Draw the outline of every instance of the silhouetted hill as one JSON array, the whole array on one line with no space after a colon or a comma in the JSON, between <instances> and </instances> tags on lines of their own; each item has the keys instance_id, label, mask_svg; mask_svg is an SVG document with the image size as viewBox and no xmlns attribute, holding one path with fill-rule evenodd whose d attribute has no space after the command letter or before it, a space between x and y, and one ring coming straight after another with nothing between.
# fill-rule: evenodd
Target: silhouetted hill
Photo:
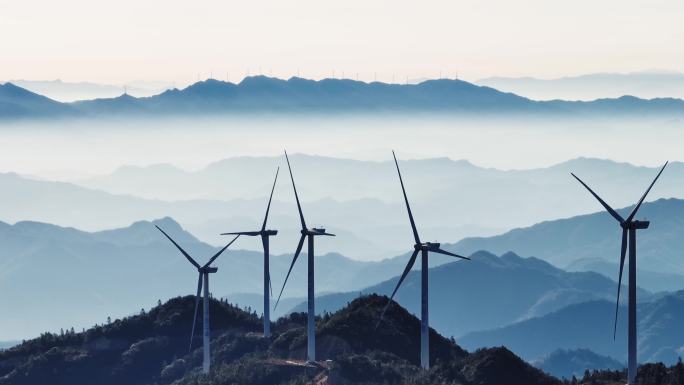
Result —
<instances>
[{"instance_id":1,"label":"silhouetted hill","mask_svg":"<svg viewBox=\"0 0 684 385\"><path fill-rule=\"evenodd\" d=\"M583 349L569 350L559 349L531 362L532 365L556 377L570 379L574 376L580 378L584 375L585 371L602 370L623 370L625 365L609 357L599 355L587 349Z\"/></svg>"},{"instance_id":2,"label":"silhouetted hill","mask_svg":"<svg viewBox=\"0 0 684 385\"><path fill-rule=\"evenodd\" d=\"M401 308L395 307L387 313L385 326L376 330L375 325L387 298L372 296L356 300L346 308L317 320L317 351L321 360L333 360L321 367L307 370L296 364L304 349L304 314L296 314L275 323L273 339L265 339L253 332L259 325L257 318L225 303L211 301L213 367L209 376L200 375L201 349L198 345L188 355L187 340L193 306L192 297L177 298L143 313L81 332L67 331L61 335L47 334L0 353L0 385L32 384L76 385L87 384L197 384L270 384L303 384L315 377L317 382L330 385L408 383L458 383L466 385L499 385L503 379L510 378L507 384L548 385L560 383L527 364L504 348L488 349L469 354L449 340L431 330L431 347L433 366L428 374L418 369L419 321Z\"/></svg>"},{"instance_id":3,"label":"silhouetted hill","mask_svg":"<svg viewBox=\"0 0 684 385\"><path fill-rule=\"evenodd\" d=\"M471 255L472 261L458 261L431 268L429 272L429 285L431 316L431 325L445 335L458 336L474 331L504 326L514 322L536 317L553 312L571 304L600 299L611 300L615 297L616 283L600 274L589 272L566 272L536 258L522 258L511 252L498 257L483 250ZM361 294L377 293L390 295L403 268L398 265L393 272L398 276L360 291L323 295L317 298L317 311L321 313L336 311ZM411 271L394 299L414 314L420 314L420 271ZM303 302L292 311L304 311L307 305ZM648 293L640 291L641 299L648 298ZM405 264L408 256L400 258Z\"/></svg>"},{"instance_id":4,"label":"silhouetted hill","mask_svg":"<svg viewBox=\"0 0 684 385\"><path fill-rule=\"evenodd\" d=\"M608 356L622 362L626 362L626 308L621 306L617 334L617 340L613 341L613 332L614 302L602 301L592 301L571 305L552 313L496 329L471 333L459 339L462 346L471 349L479 347L504 345L525 359L532 360L559 349L588 349L601 355ZM650 302L639 302L637 315L639 339L638 344L639 362L658 362L673 363L684 354L684 330L681 326L681 321L684 317L684 290L676 293L665 295Z\"/></svg>"},{"instance_id":5,"label":"silhouetted hill","mask_svg":"<svg viewBox=\"0 0 684 385\"><path fill-rule=\"evenodd\" d=\"M684 116L684 101L677 99L640 99L633 97L622 97L615 99L600 99L588 102L570 102L559 100L541 102L491 88L453 79L428 80L418 84L405 84L367 83L345 79L309 80L295 77L285 80L261 76L247 77L238 84L211 79L193 84L182 90L174 89L149 97L133 98L126 95L114 98L75 102L70 104L58 103L56 109L45 109L38 105L24 104L18 99L11 99L3 110L2 118L34 114L39 116L57 113L63 109L78 111L81 116L116 116L212 114L242 114L255 112L312 114L333 112L341 113L425 112L465 115L489 114L592 117L610 115L648 116Z\"/></svg>"}]
</instances>

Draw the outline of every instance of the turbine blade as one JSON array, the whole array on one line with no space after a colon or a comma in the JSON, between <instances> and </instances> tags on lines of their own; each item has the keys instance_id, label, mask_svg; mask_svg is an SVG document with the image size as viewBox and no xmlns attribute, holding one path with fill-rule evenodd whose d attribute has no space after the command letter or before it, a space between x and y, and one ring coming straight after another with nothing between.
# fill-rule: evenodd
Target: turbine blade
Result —
<instances>
[{"instance_id":1,"label":"turbine blade","mask_svg":"<svg viewBox=\"0 0 684 385\"><path fill-rule=\"evenodd\" d=\"M307 235L303 234L302 234L295 253L284 282L281 291L274 307L274 311L277 307L280 300L286 284L288 280L294 265L302 249L304 241Z\"/></svg>"},{"instance_id":2,"label":"turbine blade","mask_svg":"<svg viewBox=\"0 0 684 385\"><path fill-rule=\"evenodd\" d=\"M395 153L392 151L395 163L399 177L402 190L410 222L414 236L415 244L421 244L419 237L411 210L405 189L400 171Z\"/></svg>"},{"instance_id":3,"label":"turbine blade","mask_svg":"<svg viewBox=\"0 0 684 385\"><path fill-rule=\"evenodd\" d=\"M176 247L186 258L189 262L199 269L200 265L183 249L165 232L158 226L156 224L155 227L165 235Z\"/></svg>"},{"instance_id":4,"label":"turbine blade","mask_svg":"<svg viewBox=\"0 0 684 385\"><path fill-rule=\"evenodd\" d=\"M613 209L601 198L587 185L579 178L573 173L570 174L576 179L595 197L600 203L618 222L623 223L624 219Z\"/></svg>"},{"instance_id":5,"label":"turbine blade","mask_svg":"<svg viewBox=\"0 0 684 385\"><path fill-rule=\"evenodd\" d=\"M261 230L262 231L264 231L266 227L268 217L270 209L270 207L274 191L275 186L277 181L279 171L279 167L278 166L272 189L269 199L266 211L265 216Z\"/></svg>"},{"instance_id":6,"label":"turbine blade","mask_svg":"<svg viewBox=\"0 0 684 385\"><path fill-rule=\"evenodd\" d=\"M306 229L306 226L305 221L300 203L297 192L292 172L288 156L286 150L285 153L286 159L288 166L289 172L290 174L294 192L299 213L302 227L302 229Z\"/></svg>"},{"instance_id":7,"label":"turbine blade","mask_svg":"<svg viewBox=\"0 0 684 385\"><path fill-rule=\"evenodd\" d=\"M416 260L417 254L418 256L419 249L415 249L408 262L394 290L382 312L380 319L375 327L377 328L381 322L383 318L385 313L399 288L406 277L411 270Z\"/></svg>"},{"instance_id":8,"label":"turbine blade","mask_svg":"<svg viewBox=\"0 0 684 385\"><path fill-rule=\"evenodd\" d=\"M231 245L238 239L240 235L236 235L231 241L214 255L203 267L205 267L205 268L209 266Z\"/></svg>"},{"instance_id":9,"label":"turbine blade","mask_svg":"<svg viewBox=\"0 0 684 385\"><path fill-rule=\"evenodd\" d=\"M627 230L623 228L622 234L621 251L619 272L619 276L617 292L617 297L615 313L614 326L614 341L616 338L616 334L618 315L619 305L621 286L621 280L622 278L625 259L627 248Z\"/></svg>"},{"instance_id":10,"label":"turbine blade","mask_svg":"<svg viewBox=\"0 0 684 385\"><path fill-rule=\"evenodd\" d=\"M660 170L656 177L655 178L646 191L642 196L638 203L632 211L627 219L627 222L631 222L636 214L641 205L649 192L662 173L669 162L666 162Z\"/></svg>"},{"instance_id":11,"label":"turbine blade","mask_svg":"<svg viewBox=\"0 0 684 385\"><path fill-rule=\"evenodd\" d=\"M469 260L471 259L468 257L461 256L444 250L440 248L441 249L432 249L429 251L437 253L451 256L462 259Z\"/></svg>"},{"instance_id":12,"label":"turbine blade","mask_svg":"<svg viewBox=\"0 0 684 385\"><path fill-rule=\"evenodd\" d=\"M261 235L261 231L247 231L243 232L232 232L222 233L219 235L237 235L254 236Z\"/></svg>"},{"instance_id":13,"label":"turbine blade","mask_svg":"<svg viewBox=\"0 0 684 385\"><path fill-rule=\"evenodd\" d=\"M195 331L197 314L199 305L202 287L202 273L199 274L197 289L196 297L195 306L193 314L193 321L190 339L189 351L192 351L192 345Z\"/></svg>"}]
</instances>

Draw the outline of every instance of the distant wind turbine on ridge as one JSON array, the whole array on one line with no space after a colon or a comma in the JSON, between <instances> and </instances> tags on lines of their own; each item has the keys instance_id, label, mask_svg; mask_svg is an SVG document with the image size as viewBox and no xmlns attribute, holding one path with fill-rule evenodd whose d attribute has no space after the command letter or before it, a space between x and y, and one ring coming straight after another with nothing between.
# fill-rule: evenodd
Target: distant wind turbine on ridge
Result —
<instances>
[{"instance_id":1,"label":"distant wind turbine on ridge","mask_svg":"<svg viewBox=\"0 0 684 385\"><path fill-rule=\"evenodd\" d=\"M208 373L210 369L210 335L209 312L209 274L216 273L218 269L210 266L240 235L235 236L232 241L225 246L209 259L205 265L200 265L164 231L160 227L155 225L159 231L163 233L185 257L198 271L199 275L196 295L195 306L193 314L193 322L190 339L189 350L192 351L192 344L195 330L197 314L202 289L204 289L203 298L203 372Z\"/></svg>"},{"instance_id":2,"label":"distant wind turbine on ridge","mask_svg":"<svg viewBox=\"0 0 684 385\"><path fill-rule=\"evenodd\" d=\"M282 295L286 284L303 246L304 240L308 240L308 280L307 335L307 360L310 364L316 361L315 344L315 302L314 279L314 240L315 236L334 236L334 234L327 233L324 228L308 228L306 225L300 202L298 196L287 152L285 151L286 158L299 213L302 228L299 242L275 306L277 306Z\"/></svg>"},{"instance_id":3,"label":"distant wind turbine on ridge","mask_svg":"<svg viewBox=\"0 0 684 385\"><path fill-rule=\"evenodd\" d=\"M433 252L467 260L471 259L444 250L440 248L440 243L421 242L414 220L409 203L396 157L393 150L393 155L401 186L401 187L414 237L414 250L397 284L384 309L376 327L380 325L385 314L399 288L414 265L419 252L421 252L421 367L425 369L429 369L429 323L428 300L428 260L429 252Z\"/></svg>"},{"instance_id":4,"label":"distant wind turbine on ridge","mask_svg":"<svg viewBox=\"0 0 684 385\"><path fill-rule=\"evenodd\" d=\"M624 219L577 176L573 173L570 174L578 181L593 195L612 217L616 219L622 229L622 236L618 286L614 325L614 340L616 335L621 283L623 270L627 249L629 245L628 297L628 385L636 385L637 363L636 294L636 231L642 229L647 229L651 225L649 221L633 220L644 200L668 164L668 161L662 167L651 184L649 186L627 218Z\"/></svg>"},{"instance_id":5,"label":"distant wind turbine on ridge","mask_svg":"<svg viewBox=\"0 0 684 385\"><path fill-rule=\"evenodd\" d=\"M270 297L272 294L269 261L270 257L269 244L269 237L277 235L278 231L274 230L266 229L267 222L274 190L277 180L279 171L279 167L278 167L268 202L265 217L261 229L257 231L233 232L220 234L223 235L231 235L260 236L262 240L263 250L263 302L263 333L264 337L270 337Z\"/></svg>"}]
</instances>

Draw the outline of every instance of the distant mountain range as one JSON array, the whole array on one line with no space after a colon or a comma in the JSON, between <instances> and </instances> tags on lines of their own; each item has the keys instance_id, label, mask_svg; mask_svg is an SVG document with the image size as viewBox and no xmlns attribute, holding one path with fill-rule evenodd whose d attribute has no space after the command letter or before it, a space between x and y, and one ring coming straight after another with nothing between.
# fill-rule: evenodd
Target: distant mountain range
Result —
<instances>
[{"instance_id":1,"label":"distant mountain range","mask_svg":"<svg viewBox=\"0 0 684 385\"><path fill-rule=\"evenodd\" d=\"M684 100L665 98L647 100L629 96L585 102L568 102L559 100L540 102L516 95L458 80L428 80L418 84L397 85L376 82L370 83L341 79L309 80L295 77L285 80L260 76L246 78L238 84L211 79L193 84L181 90L173 89L154 96L138 98L125 94L115 98L87 100L70 103L47 102L39 95L25 90L20 94L17 86L10 83L0 86L0 118L16 118L58 116L89 117L114 116L143 116L213 114L287 113L310 114L335 112L340 113L426 112L464 115L493 114L547 116L593 117L608 115L675 117L684 116Z\"/></svg>"},{"instance_id":2,"label":"distant mountain range","mask_svg":"<svg viewBox=\"0 0 684 385\"><path fill-rule=\"evenodd\" d=\"M131 82L125 85L102 84L90 82L70 82L57 79L48 81L26 80L10 80L6 83L11 83L17 86L60 102L71 102L81 100L100 98L114 98L120 96L124 91L129 94L139 97L153 96L173 87L171 82Z\"/></svg>"},{"instance_id":3,"label":"distant mountain range","mask_svg":"<svg viewBox=\"0 0 684 385\"><path fill-rule=\"evenodd\" d=\"M12 225L0 222L0 289L0 309L13 309L3 312L0 340L12 340L39 334L43 331L63 328L89 326L103 321L108 315L137 313L140 307L155 304L158 298L193 293L197 272L154 226L158 225L174 237L187 250L199 260L205 260L218 249L200 242L170 218L151 222L139 222L125 228L92 233L35 222L22 222ZM261 311L261 297L244 293L262 293L262 253L240 250L240 241L216 262L219 273L212 277L211 290L216 297L229 297L240 305ZM317 292L321 293L353 290L369 286L396 274L402 261L364 262L354 261L336 254L317 256ZM306 292L306 264L300 263L294 268L284 296L298 298L298 303ZM271 256L271 269L274 291L281 286L291 260L291 254ZM288 301L284 301L278 311L285 312Z\"/></svg>"},{"instance_id":4,"label":"distant mountain range","mask_svg":"<svg viewBox=\"0 0 684 385\"><path fill-rule=\"evenodd\" d=\"M569 174L574 171L593 186L615 207L623 207L634 203L657 172L656 168L644 167L593 158L578 158L548 167L524 170L501 170L480 167L466 161L436 158L402 161L403 172L416 217L424 235L436 239L455 241L466 236L488 236L507 229L530 225L546 220L573 216L602 209ZM306 214L326 225L338 227L380 248L388 249L395 254L410 233L395 170L389 156L385 162L365 161L295 154L291 158L296 163L298 184L303 199L316 202L313 206L305 204ZM179 209L155 216L172 215L204 239L213 240L205 234L218 234L231 223L220 224L208 222L217 219L227 222L229 217L240 217L244 220L256 221L255 214L261 212L271 181L268 177L255 178L255 175L272 175L276 166L284 166L282 157L237 157L221 160L196 171L185 171L169 165L142 167L126 166L109 175L74 181L81 186L121 194L171 201L208 200L226 201L237 200L234 204L218 207L212 213L200 210L205 219L178 214ZM684 163L672 162L648 199L676 197L684 198ZM275 199L288 204L284 208L281 203L273 205L278 215L296 215L296 210L290 205L294 201L291 186L282 178L276 187ZM27 219L28 204L22 211L4 218ZM50 222L89 228L79 223L37 218ZM336 245L336 250L346 254L354 250ZM425 185L437 181L440 187L425 189ZM374 233L374 239L366 239L369 233ZM496 251L500 254L517 248ZM191 202L183 202L181 206L191 206ZM10 206L1 210L15 210Z\"/></svg>"},{"instance_id":5,"label":"distant mountain range","mask_svg":"<svg viewBox=\"0 0 684 385\"><path fill-rule=\"evenodd\" d=\"M555 312L496 329L471 333L459 339L460 344L469 349L479 347L504 345L527 360L536 359L557 349L588 349L601 355L609 356L621 362L626 362L627 343L626 338L626 306L621 306L617 335L617 340L613 341L613 320L615 303L606 301L589 301L568 306ZM684 290L657 298L650 302L643 302L639 304L637 313L639 338L638 343L639 362L656 362L675 363L684 353L684 331L681 326L681 321L684 317Z\"/></svg>"},{"instance_id":6,"label":"distant mountain range","mask_svg":"<svg viewBox=\"0 0 684 385\"><path fill-rule=\"evenodd\" d=\"M619 243L619 230L597 202L568 174L575 170L616 208L634 202L654 175L655 169L593 159L578 159L543 169L508 171L480 168L466 162L444 159L404 160L403 169L416 220L424 238L454 243L464 237L482 235L486 237L464 239L452 249L466 254L489 249L499 255L511 250L548 261L561 268L579 271L598 271L614 279ZM217 245L226 240L219 233L260 227L271 177L257 178L253 175L272 175L280 159L265 158L231 158L196 172L174 171L173 176L144 168L118 173L113 176L80 181L86 188L69 183L35 180L12 174L0 174L0 199L12 205L0 205L0 219L10 223L26 220L51 223L92 231L126 226L136 221L171 216L201 239ZM293 154L307 218L336 232L339 236L319 244L322 252L337 252L357 260L374 260L398 255L410 247L410 230L394 170L390 162L366 162ZM679 234L683 231L684 204L679 199L669 199L646 204L639 217L653 219L652 227L640 233L640 285L651 291L683 289ZM299 229L291 186L282 177L277 186L269 224L282 232L272 246L275 253L292 253ZM681 163L672 163L648 199L679 195L684 189L684 168ZM567 217L588 211L595 214L545 222L492 237L497 232L487 226L518 227L550 218ZM243 239L239 244L246 249L260 250L259 240ZM438 190L421 187L433 181L440 181ZM196 195L193 191L204 191L205 195ZM160 195L164 200L150 199Z\"/></svg>"},{"instance_id":7,"label":"distant mountain range","mask_svg":"<svg viewBox=\"0 0 684 385\"><path fill-rule=\"evenodd\" d=\"M466 238L455 244L453 249L468 253L478 250L489 250L497 254L513 249L524 255L535 256L550 262L557 266L572 266L580 261L584 262L597 260L617 264L620 245L620 226L609 214L603 212L540 223L530 227L512 230L502 235L486 238ZM676 278L671 275L684 276L684 256L682 236L684 232L684 201L676 199L661 199L657 201L644 204L640 210L638 217L652 221L649 229L641 230L638 235L638 267L650 272L642 278L657 280L663 279L660 283L654 282L654 286L668 282L676 283ZM632 208L617 209L621 215L628 216ZM652 274L654 272L666 273L664 276ZM600 266L599 271L605 271L604 267ZM587 199L594 199L587 193ZM612 275L617 274L617 266Z\"/></svg>"},{"instance_id":8,"label":"distant mountain range","mask_svg":"<svg viewBox=\"0 0 684 385\"><path fill-rule=\"evenodd\" d=\"M499 327L552 312L574 303L600 299L614 299L617 284L604 276L590 272L566 272L536 258L522 258L513 253L508 253L498 257L483 251L471 255L472 260L447 263L430 269L430 315L431 325L443 334L457 337L472 331ZM320 313L336 311L358 296L373 293L388 295L392 293L398 278L393 278L373 286L353 292L318 296L316 310ZM413 314L420 314L420 273L414 270L408 276L394 299ZM306 311L306 303L301 303L294 311ZM649 293L640 290L641 299L649 299ZM403 265L394 271L397 276L401 273ZM396 261L406 263L407 256Z\"/></svg>"},{"instance_id":9,"label":"distant mountain range","mask_svg":"<svg viewBox=\"0 0 684 385\"><path fill-rule=\"evenodd\" d=\"M552 100L556 99L571 100L593 100L603 98L616 98L626 95L631 95L647 99L668 97L684 99L684 74L677 72L653 72L615 73L599 73L550 79L541 79L530 77L511 78L507 77L492 77L479 80L473 83L490 87L507 92L513 93L537 100Z\"/></svg>"}]
</instances>

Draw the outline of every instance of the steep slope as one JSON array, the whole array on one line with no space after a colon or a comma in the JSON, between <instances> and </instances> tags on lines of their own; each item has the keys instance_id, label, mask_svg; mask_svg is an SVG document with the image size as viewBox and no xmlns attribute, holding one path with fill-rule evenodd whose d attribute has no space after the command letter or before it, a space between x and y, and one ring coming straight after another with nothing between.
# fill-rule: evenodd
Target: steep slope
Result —
<instances>
[{"instance_id":1,"label":"steep slope","mask_svg":"<svg viewBox=\"0 0 684 385\"><path fill-rule=\"evenodd\" d=\"M525 359L534 359L558 349L588 349L602 355L609 356L621 362L626 361L626 308L621 307L616 342L612 338L612 322L614 315L614 303L603 301L594 301L571 305L560 310L540 317L527 320L497 329L471 333L458 340L464 346L471 349L479 347L505 345ZM684 332L681 327L681 320L684 316L684 292L680 291L649 302L640 303L637 311L639 336L638 345L639 362L656 362L675 363L684 350Z\"/></svg>"},{"instance_id":2,"label":"steep slope","mask_svg":"<svg viewBox=\"0 0 684 385\"><path fill-rule=\"evenodd\" d=\"M27 118L59 117L64 116L78 116L77 111L70 106L26 90L11 83L0 84L0 120L6 119Z\"/></svg>"},{"instance_id":3,"label":"steep slope","mask_svg":"<svg viewBox=\"0 0 684 385\"><path fill-rule=\"evenodd\" d=\"M472 331L493 328L556 311L570 304L599 299L612 300L615 296L616 282L592 272L571 273L558 269L543 261L533 258L522 258L511 252L498 257L486 252L477 252L471 256L472 260L448 263L429 269L429 282L431 325L446 335L459 336ZM317 301L317 312L334 312L359 295L370 293L390 294L395 287L398 276L379 284L354 292L318 296ZM394 299L414 314L420 314L420 273L414 270L406 278ZM305 302L292 311L306 311ZM641 299L648 298L648 293L640 291ZM393 271L398 274L403 269L399 267Z\"/></svg>"}]
</instances>

